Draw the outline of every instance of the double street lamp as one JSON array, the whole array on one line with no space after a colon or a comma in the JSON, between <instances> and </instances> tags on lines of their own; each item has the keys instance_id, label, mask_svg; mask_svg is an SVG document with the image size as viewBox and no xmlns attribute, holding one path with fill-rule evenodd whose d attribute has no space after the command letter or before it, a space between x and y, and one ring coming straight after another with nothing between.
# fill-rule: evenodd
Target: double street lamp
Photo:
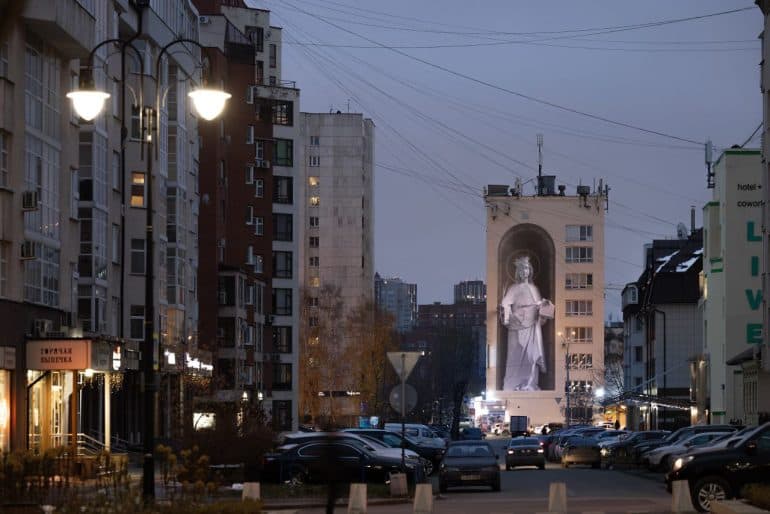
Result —
<instances>
[{"instance_id":1,"label":"double street lamp","mask_svg":"<svg viewBox=\"0 0 770 514\"><path fill-rule=\"evenodd\" d=\"M121 177L125 182L125 143L127 132L125 110L126 70L125 56L128 49L134 50L140 64L140 93L139 104L140 120L145 119L142 129L142 145L148 144L147 160L146 181L145 286L144 346L141 356L142 382L144 387L143 464L143 493L145 500L152 500L155 495L155 472L154 451L155 429L155 396L157 389L155 370L155 321L153 229L153 182L152 157L153 131L159 136L160 112L165 94L161 94L162 90L161 71L162 59L170 47L179 44L191 44L203 50L202 46L195 40L183 38L176 39L163 46L155 59L155 73L156 95L154 107L142 106L144 72L142 54L132 43L142 32L142 15L149 2L145 0L137 2L138 31L131 39L109 39L100 43L91 50L86 68L81 72L79 89L65 95L70 98L77 114L86 121L91 121L103 110L105 102L111 94L96 89L93 82L94 54L102 46L112 43L120 46L122 95L121 122ZM188 93L199 116L208 121L218 118L231 94L212 88L197 88Z\"/></svg>"},{"instance_id":2,"label":"double street lamp","mask_svg":"<svg viewBox=\"0 0 770 514\"><path fill-rule=\"evenodd\" d=\"M572 365L570 353L570 344L575 334L574 330L568 334L564 334L560 332L558 334L562 339L562 346L565 350L565 381L566 385L565 390L566 401L565 418L566 426L569 427L572 418L571 407L571 389L572 385L570 379L570 369Z\"/></svg>"}]
</instances>

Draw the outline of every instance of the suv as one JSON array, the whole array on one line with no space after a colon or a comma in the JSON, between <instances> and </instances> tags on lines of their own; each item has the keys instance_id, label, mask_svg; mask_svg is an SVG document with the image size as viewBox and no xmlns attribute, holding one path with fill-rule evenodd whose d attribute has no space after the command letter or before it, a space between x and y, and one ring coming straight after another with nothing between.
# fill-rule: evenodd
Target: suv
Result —
<instances>
[{"instance_id":1,"label":"suv","mask_svg":"<svg viewBox=\"0 0 770 514\"><path fill-rule=\"evenodd\" d=\"M637 444L633 449L633 453L638 463L644 464L644 454L647 452L662 446L678 443L691 436L699 433L710 432L733 432L741 428L733 425L693 425L680 428L667 436L663 439Z\"/></svg>"},{"instance_id":2,"label":"suv","mask_svg":"<svg viewBox=\"0 0 770 514\"><path fill-rule=\"evenodd\" d=\"M666 475L667 490L671 491L673 481L687 480L693 504L700 512L707 512L712 501L720 501L728 498L739 497L743 486L752 483L770 483L770 423L766 423L748 434L734 446L694 452L676 459L672 471Z\"/></svg>"}]
</instances>

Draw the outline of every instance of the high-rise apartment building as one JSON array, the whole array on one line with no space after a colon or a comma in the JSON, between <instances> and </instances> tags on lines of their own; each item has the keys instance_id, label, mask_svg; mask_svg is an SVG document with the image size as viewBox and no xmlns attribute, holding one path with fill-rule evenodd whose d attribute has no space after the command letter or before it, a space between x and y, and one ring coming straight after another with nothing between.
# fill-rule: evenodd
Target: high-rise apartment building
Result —
<instances>
[{"instance_id":1,"label":"high-rise apartment building","mask_svg":"<svg viewBox=\"0 0 770 514\"><path fill-rule=\"evenodd\" d=\"M182 44L158 60L162 47L180 37L197 40L198 13L189 0L160 0L145 6L126 0L111 2L63 0L55 2L27 1L18 19L5 20L0 42L0 228L0 318L6 322L0 362L0 448L30 446L40 451L57 443L59 434L82 432L110 444L111 436L137 443L141 440L142 415L138 374L139 347L145 340L145 279L150 271L154 277L154 342L160 389L156 435L162 437L177 435L191 415L182 379L189 362L201 363L197 348L197 271L198 155L197 119L187 98L191 80L200 81L198 48ZM90 123L78 118L65 94L78 88L79 74L90 66L95 86L111 95L101 113ZM153 259L151 271L146 267L147 210L152 195ZM123 58L116 44L100 44L109 39L127 40L141 31ZM147 174L152 172L155 185L149 192ZM145 143L151 136L154 151Z\"/></svg>"},{"instance_id":2,"label":"high-rise apartment building","mask_svg":"<svg viewBox=\"0 0 770 514\"><path fill-rule=\"evenodd\" d=\"M373 231L374 123L360 114L340 113L301 113L302 162L297 193L301 244L299 256L303 303L302 344L325 345L325 359L351 359L355 338L341 330L348 315L359 307L373 304L374 274ZM303 373L301 389L305 398L321 396L329 400L322 408L327 410L320 415L342 416L351 421L363 411L354 390L356 378L348 377L344 380L327 376L314 383L310 373ZM323 326L327 326L324 337L319 337L317 333ZM305 400L305 415L309 409Z\"/></svg>"},{"instance_id":3,"label":"high-rise apartment building","mask_svg":"<svg viewBox=\"0 0 770 514\"><path fill-rule=\"evenodd\" d=\"M377 307L391 313L395 319L395 327L397 332L402 333L408 332L416 327L418 310L417 303L417 284L411 284L405 282L399 278L383 278L377 273L375 273L374 288L374 296Z\"/></svg>"},{"instance_id":4,"label":"high-rise apartment building","mask_svg":"<svg viewBox=\"0 0 770 514\"><path fill-rule=\"evenodd\" d=\"M463 281L454 285L454 303L486 303L486 284L480 280L473 280L471 281Z\"/></svg>"},{"instance_id":5,"label":"high-rise apartment building","mask_svg":"<svg viewBox=\"0 0 770 514\"><path fill-rule=\"evenodd\" d=\"M299 91L292 82L283 81L281 74L281 28L270 25L270 12L225 2L198 1L201 12L201 41L212 64L214 80L233 93L233 98L221 122L202 130L201 166L212 172L201 178L202 203L200 288L201 292L201 343L216 354L214 401L235 404L242 401L259 403L271 420L276 431L297 429L297 363L299 304L299 277L298 252L300 231L295 182L303 163L300 136Z\"/></svg>"}]
</instances>

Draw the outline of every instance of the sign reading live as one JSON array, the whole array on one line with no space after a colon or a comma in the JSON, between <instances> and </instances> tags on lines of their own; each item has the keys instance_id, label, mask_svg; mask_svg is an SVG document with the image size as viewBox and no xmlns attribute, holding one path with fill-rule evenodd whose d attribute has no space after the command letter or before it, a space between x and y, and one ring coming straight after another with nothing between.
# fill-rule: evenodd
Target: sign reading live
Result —
<instances>
[{"instance_id":1,"label":"sign reading live","mask_svg":"<svg viewBox=\"0 0 770 514\"><path fill-rule=\"evenodd\" d=\"M90 368L90 339L77 339L73 340L41 340L27 341L27 368L31 370L84 370Z\"/></svg>"}]
</instances>

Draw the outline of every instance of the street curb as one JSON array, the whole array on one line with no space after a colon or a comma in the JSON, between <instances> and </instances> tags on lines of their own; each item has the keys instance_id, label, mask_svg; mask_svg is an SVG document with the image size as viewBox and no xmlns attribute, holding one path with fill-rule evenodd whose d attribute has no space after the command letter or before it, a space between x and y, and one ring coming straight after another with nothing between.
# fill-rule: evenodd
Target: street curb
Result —
<instances>
[{"instance_id":1,"label":"street curb","mask_svg":"<svg viewBox=\"0 0 770 514\"><path fill-rule=\"evenodd\" d=\"M310 499L306 502L300 502L300 499L293 500L297 503L275 501L262 498L263 509L274 509L276 508L285 509L322 508L326 506L325 500L320 498L316 499ZM367 506L376 506L391 505L408 504L412 502L414 498L375 498L367 501ZM336 506L347 506L350 499L346 498L335 503Z\"/></svg>"}]
</instances>

